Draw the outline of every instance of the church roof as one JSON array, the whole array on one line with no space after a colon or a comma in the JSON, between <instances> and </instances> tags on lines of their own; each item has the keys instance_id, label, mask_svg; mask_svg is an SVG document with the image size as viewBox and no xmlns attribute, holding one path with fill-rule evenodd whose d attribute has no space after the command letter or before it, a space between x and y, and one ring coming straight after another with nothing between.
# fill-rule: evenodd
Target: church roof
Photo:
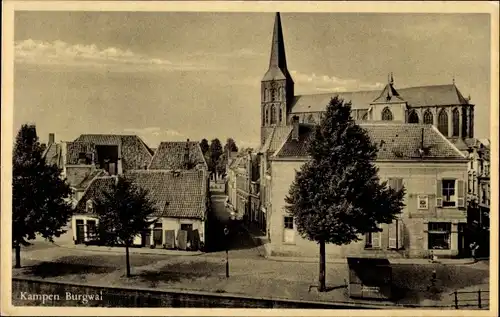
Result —
<instances>
[{"instance_id":1,"label":"church roof","mask_svg":"<svg viewBox=\"0 0 500 317\"><path fill-rule=\"evenodd\" d=\"M414 87L407 88L398 90L401 97L412 107L438 106L445 105L457 105L468 104L468 101L463 96L454 84L449 84L445 85L438 85Z\"/></svg>"},{"instance_id":2,"label":"church roof","mask_svg":"<svg viewBox=\"0 0 500 317\"><path fill-rule=\"evenodd\" d=\"M416 124L371 122L373 123L361 123L360 126L366 130L371 139L377 146L379 150L377 156L377 160L422 160L419 153L421 146L423 134L423 145L425 152L423 159L444 159L449 160L466 159L464 155L450 142L432 125ZM308 152L308 143L312 139L314 131L314 126L301 124L299 127L299 140L292 140L291 134L287 136L286 141L280 149L275 152L274 159L287 158L307 159L309 157Z\"/></svg>"},{"instance_id":3,"label":"church roof","mask_svg":"<svg viewBox=\"0 0 500 317\"><path fill-rule=\"evenodd\" d=\"M296 95L292 103L292 113L307 112L321 112L325 110L331 99L337 95L347 102L351 100L353 109L368 109L373 102L385 102L388 88L390 86L393 102L395 97L403 102L407 102L409 106L414 107L457 105L468 104L468 100L464 98L454 83L447 85L434 85L396 89L392 85L387 85L382 92L378 91L335 92L318 94L302 95Z\"/></svg>"},{"instance_id":4,"label":"church roof","mask_svg":"<svg viewBox=\"0 0 500 317\"><path fill-rule=\"evenodd\" d=\"M346 102L352 101L351 107L354 109L368 109L372 101L380 95L380 91L374 90L376 91L365 91L343 92L335 92L318 94L298 95L293 99L291 113L310 112L320 112L324 111L332 98L338 95L341 98Z\"/></svg>"}]
</instances>

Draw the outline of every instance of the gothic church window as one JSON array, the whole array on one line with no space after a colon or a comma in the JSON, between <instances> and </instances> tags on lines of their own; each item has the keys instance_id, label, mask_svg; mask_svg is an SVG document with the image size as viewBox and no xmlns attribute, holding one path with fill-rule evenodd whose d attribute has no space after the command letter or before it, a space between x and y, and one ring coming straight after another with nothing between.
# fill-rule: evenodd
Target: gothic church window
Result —
<instances>
[{"instance_id":1,"label":"gothic church window","mask_svg":"<svg viewBox=\"0 0 500 317\"><path fill-rule=\"evenodd\" d=\"M423 123L426 124L433 124L433 115L430 110L426 110L428 111L425 111L423 118Z\"/></svg>"},{"instance_id":2,"label":"gothic church window","mask_svg":"<svg viewBox=\"0 0 500 317\"><path fill-rule=\"evenodd\" d=\"M268 122L269 116L269 111L268 107L266 107L265 112L264 124L265 126Z\"/></svg>"},{"instance_id":3,"label":"gothic church window","mask_svg":"<svg viewBox=\"0 0 500 317\"><path fill-rule=\"evenodd\" d=\"M271 108L271 122L269 123L274 124L276 123L276 109L274 105Z\"/></svg>"},{"instance_id":4,"label":"gothic church window","mask_svg":"<svg viewBox=\"0 0 500 317\"><path fill-rule=\"evenodd\" d=\"M280 107L279 112L279 121L281 124L282 120L282 110Z\"/></svg>"},{"instance_id":5,"label":"gothic church window","mask_svg":"<svg viewBox=\"0 0 500 317\"><path fill-rule=\"evenodd\" d=\"M383 109L382 114L382 120L385 121L391 121L393 120L393 116L392 113L388 107L387 107Z\"/></svg>"},{"instance_id":6,"label":"gothic church window","mask_svg":"<svg viewBox=\"0 0 500 317\"><path fill-rule=\"evenodd\" d=\"M460 122L459 117L460 116L459 111L457 108L455 108L452 113L453 132L452 135L455 136L459 136L459 132L460 126L459 127Z\"/></svg>"},{"instance_id":7,"label":"gothic church window","mask_svg":"<svg viewBox=\"0 0 500 317\"><path fill-rule=\"evenodd\" d=\"M438 116L438 129L444 136L448 136L448 116L445 109L441 109L441 110Z\"/></svg>"},{"instance_id":8,"label":"gothic church window","mask_svg":"<svg viewBox=\"0 0 500 317\"><path fill-rule=\"evenodd\" d=\"M282 86L279 90L279 100L284 100L285 98L285 92L283 87Z\"/></svg>"},{"instance_id":9,"label":"gothic church window","mask_svg":"<svg viewBox=\"0 0 500 317\"><path fill-rule=\"evenodd\" d=\"M412 110L409 115L408 119L408 123L419 123L419 118L417 113L413 110Z\"/></svg>"},{"instance_id":10,"label":"gothic church window","mask_svg":"<svg viewBox=\"0 0 500 317\"><path fill-rule=\"evenodd\" d=\"M266 88L265 91L264 96L264 100L267 101L269 100L269 89Z\"/></svg>"}]
</instances>

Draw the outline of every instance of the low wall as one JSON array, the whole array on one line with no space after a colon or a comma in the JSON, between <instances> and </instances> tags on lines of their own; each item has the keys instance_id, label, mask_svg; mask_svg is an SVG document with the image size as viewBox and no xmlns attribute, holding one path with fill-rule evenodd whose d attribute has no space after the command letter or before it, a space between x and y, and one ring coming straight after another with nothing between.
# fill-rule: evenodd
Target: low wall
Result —
<instances>
[{"instance_id":1,"label":"low wall","mask_svg":"<svg viewBox=\"0 0 500 317\"><path fill-rule=\"evenodd\" d=\"M362 305L347 303L332 303L297 301L277 299L272 299L244 296L192 291L162 291L151 289L118 288L44 281L35 279L21 278L12 278L12 305L17 306L73 306L96 307L155 307L230 308L304 308L327 309L375 309L366 305Z\"/></svg>"}]
</instances>

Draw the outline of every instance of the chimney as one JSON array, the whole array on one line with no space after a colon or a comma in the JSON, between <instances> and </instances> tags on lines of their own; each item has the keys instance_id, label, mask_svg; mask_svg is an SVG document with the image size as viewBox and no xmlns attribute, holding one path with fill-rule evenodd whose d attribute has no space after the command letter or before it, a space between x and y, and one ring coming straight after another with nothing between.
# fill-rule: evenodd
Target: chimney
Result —
<instances>
[{"instance_id":1,"label":"chimney","mask_svg":"<svg viewBox=\"0 0 500 317\"><path fill-rule=\"evenodd\" d=\"M55 134L53 133L49 133L49 136L48 145L52 145L51 144L55 143Z\"/></svg>"},{"instance_id":2,"label":"chimney","mask_svg":"<svg viewBox=\"0 0 500 317\"><path fill-rule=\"evenodd\" d=\"M292 134L292 140L298 141L299 137L299 118L298 116L294 116L292 119L292 127L293 125Z\"/></svg>"},{"instance_id":3,"label":"chimney","mask_svg":"<svg viewBox=\"0 0 500 317\"><path fill-rule=\"evenodd\" d=\"M190 165L189 159L190 161L189 154L189 144L190 140L188 139L187 139L184 152L184 166L187 170L189 167L189 163Z\"/></svg>"}]
</instances>

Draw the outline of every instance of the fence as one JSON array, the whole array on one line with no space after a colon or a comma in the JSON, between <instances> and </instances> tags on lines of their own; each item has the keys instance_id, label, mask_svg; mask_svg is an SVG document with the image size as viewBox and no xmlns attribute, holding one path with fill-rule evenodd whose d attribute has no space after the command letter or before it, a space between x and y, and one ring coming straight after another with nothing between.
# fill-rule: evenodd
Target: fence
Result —
<instances>
[{"instance_id":1,"label":"fence","mask_svg":"<svg viewBox=\"0 0 500 317\"><path fill-rule=\"evenodd\" d=\"M455 291L449 294L454 296L454 305L455 309L458 309L466 307L476 307L479 309L489 309L489 290L478 290L476 291Z\"/></svg>"}]
</instances>

